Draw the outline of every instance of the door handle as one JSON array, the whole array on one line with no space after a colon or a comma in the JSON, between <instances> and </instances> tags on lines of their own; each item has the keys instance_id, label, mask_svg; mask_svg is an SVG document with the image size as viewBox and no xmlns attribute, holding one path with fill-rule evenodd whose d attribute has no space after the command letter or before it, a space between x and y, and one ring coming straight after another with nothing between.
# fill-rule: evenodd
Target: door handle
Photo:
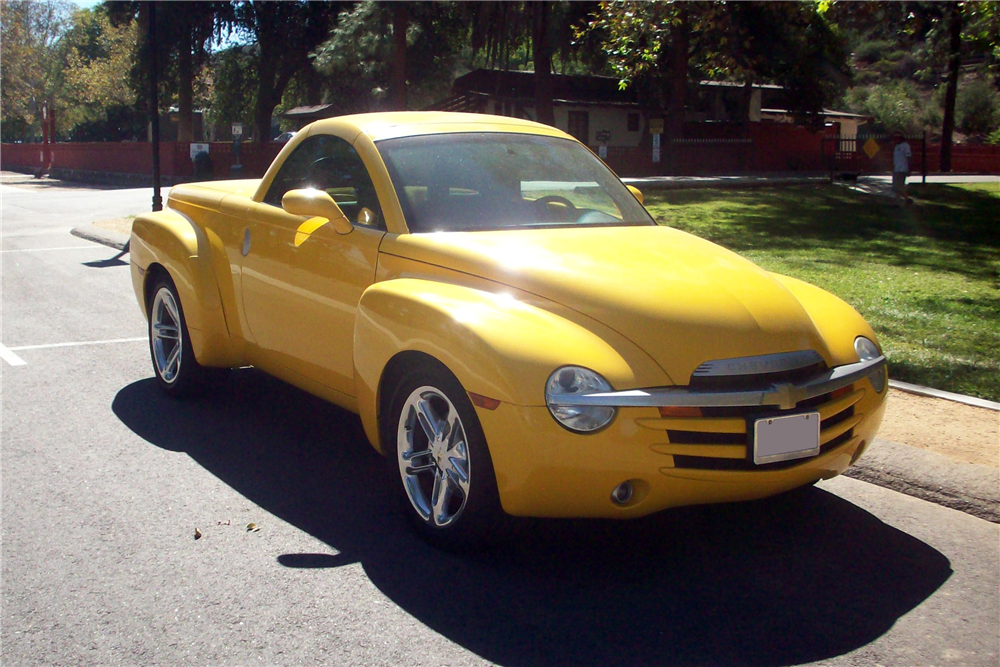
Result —
<instances>
[{"instance_id":1,"label":"door handle","mask_svg":"<svg viewBox=\"0 0 1000 667\"><path fill-rule=\"evenodd\" d=\"M251 246L251 236L249 228L245 228L243 237L242 248L242 254L245 258L249 254Z\"/></svg>"}]
</instances>

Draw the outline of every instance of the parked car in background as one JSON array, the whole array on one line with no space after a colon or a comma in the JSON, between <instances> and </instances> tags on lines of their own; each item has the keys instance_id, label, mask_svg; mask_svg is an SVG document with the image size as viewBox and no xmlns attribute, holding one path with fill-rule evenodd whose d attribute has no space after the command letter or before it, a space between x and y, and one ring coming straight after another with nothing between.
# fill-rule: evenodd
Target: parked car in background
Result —
<instances>
[{"instance_id":1,"label":"parked car in background","mask_svg":"<svg viewBox=\"0 0 1000 667\"><path fill-rule=\"evenodd\" d=\"M285 131L276 136L273 141L284 143L288 142L291 138L295 136L296 132L292 131Z\"/></svg>"},{"instance_id":2,"label":"parked car in background","mask_svg":"<svg viewBox=\"0 0 1000 667\"><path fill-rule=\"evenodd\" d=\"M349 116L314 122L290 139L261 179L185 184L172 188L166 210L137 217L132 227L131 268L136 297L148 319L152 363L158 385L174 396L198 389L212 369L251 365L359 415L367 437L390 464L404 506L422 534L443 545L464 545L491 539L508 516L632 518L680 505L756 499L840 475L870 446L882 417L887 386L885 360L872 330L853 308L817 287L769 272L710 242L653 222L637 189L627 187L587 148L558 129L524 120L473 114L415 112Z\"/></svg>"}]
</instances>

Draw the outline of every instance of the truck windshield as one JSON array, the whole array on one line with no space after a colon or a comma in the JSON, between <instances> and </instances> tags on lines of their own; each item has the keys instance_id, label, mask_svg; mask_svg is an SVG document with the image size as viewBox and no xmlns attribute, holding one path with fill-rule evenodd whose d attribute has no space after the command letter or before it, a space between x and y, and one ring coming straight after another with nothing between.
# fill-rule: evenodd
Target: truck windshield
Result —
<instances>
[{"instance_id":1,"label":"truck windshield","mask_svg":"<svg viewBox=\"0 0 1000 667\"><path fill-rule=\"evenodd\" d=\"M389 139L378 142L377 146L389 173L411 232L458 231L569 226L655 225L647 212L614 174L598 158L577 142L565 139L516 133L454 133Z\"/></svg>"}]
</instances>

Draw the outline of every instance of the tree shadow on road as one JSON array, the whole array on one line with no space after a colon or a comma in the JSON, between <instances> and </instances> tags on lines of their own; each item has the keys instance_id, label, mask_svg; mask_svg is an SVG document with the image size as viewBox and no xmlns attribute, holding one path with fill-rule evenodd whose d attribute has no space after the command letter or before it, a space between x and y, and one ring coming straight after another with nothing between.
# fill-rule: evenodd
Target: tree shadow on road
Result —
<instances>
[{"instance_id":1,"label":"tree shadow on road","mask_svg":"<svg viewBox=\"0 0 1000 667\"><path fill-rule=\"evenodd\" d=\"M941 553L839 497L816 488L765 501L673 510L633 522L525 520L513 540L493 550L463 557L437 551L416 537L401 514L389 465L367 444L358 418L251 369L234 372L224 391L186 403L165 397L150 378L125 387L115 397L112 410L136 435L158 447L184 453L258 506L331 546L340 554L275 554L275 567L322 568L360 562L372 583L410 615L445 637L492 662L505 665L707 664L788 665L840 656L874 641L939 588L951 575L950 563Z\"/></svg>"}]
</instances>

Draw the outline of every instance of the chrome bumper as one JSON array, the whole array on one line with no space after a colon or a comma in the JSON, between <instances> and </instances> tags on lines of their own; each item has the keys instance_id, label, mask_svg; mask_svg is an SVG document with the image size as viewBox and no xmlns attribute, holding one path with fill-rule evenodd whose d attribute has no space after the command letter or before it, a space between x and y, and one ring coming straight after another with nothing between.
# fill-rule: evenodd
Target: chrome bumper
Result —
<instances>
[{"instance_id":1,"label":"chrome bumper","mask_svg":"<svg viewBox=\"0 0 1000 667\"><path fill-rule=\"evenodd\" d=\"M798 403L842 388L880 371L886 364L886 357L880 356L876 358L842 366L823 372L801 383L777 383L763 389L731 391L696 390L685 387L665 387L585 394L552 396L547 399L550 406L666 407L681 407L776 406L781 409L792 409Z\"/></svg>"}]
</instances>

